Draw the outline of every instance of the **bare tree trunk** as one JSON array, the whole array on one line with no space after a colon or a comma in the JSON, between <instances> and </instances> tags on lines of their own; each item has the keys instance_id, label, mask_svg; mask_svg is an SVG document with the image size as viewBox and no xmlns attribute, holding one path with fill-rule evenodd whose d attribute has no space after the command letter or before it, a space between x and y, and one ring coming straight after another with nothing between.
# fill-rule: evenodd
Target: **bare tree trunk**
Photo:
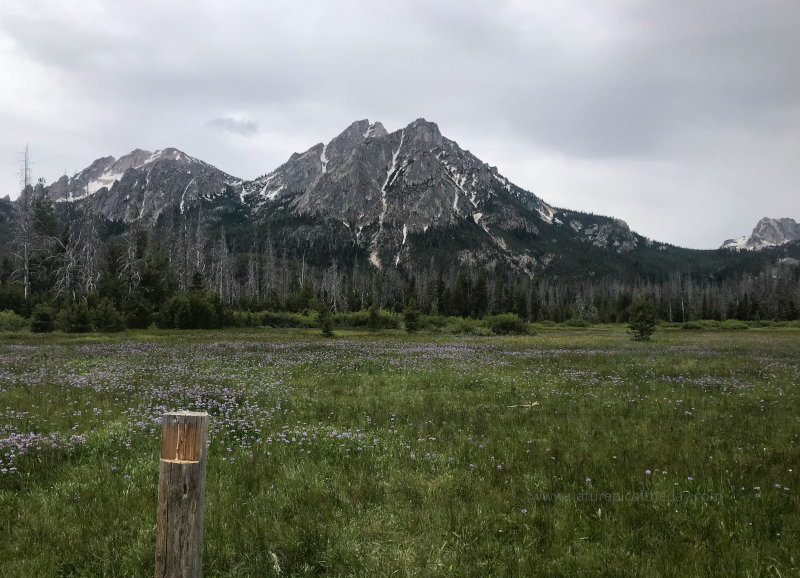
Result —
<instances>
[{"instance_id":1,"label":"bare tree trunk","mask_svg":"<svg viewBox=\"0 0 800 578\"><path fill-rule=\"evenodd\" d=\"M30 294L31 274L31 257L34 239L33 213L32 198L33 192L31 182L31 165L28 146L26 146L21 163L20 178L22 189L18 202L17 213L13 242L14 250L13 255L17 258L18 264L13 273L14 278L22 280L24 299L27 300Z\"/></svg>"}]
</instances>

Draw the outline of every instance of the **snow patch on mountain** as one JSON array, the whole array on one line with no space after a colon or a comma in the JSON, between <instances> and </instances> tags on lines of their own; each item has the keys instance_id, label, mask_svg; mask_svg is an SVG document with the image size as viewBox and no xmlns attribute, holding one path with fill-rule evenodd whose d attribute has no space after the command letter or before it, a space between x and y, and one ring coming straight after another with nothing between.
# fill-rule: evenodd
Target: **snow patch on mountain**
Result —
<instances>
[{"instance_id":1,"label":"snow patch on mountain","mask_svg":"<svg viewBox=\"0 0 800 578\"><path fill-rule=\"evenodd\" d=\"M325 174L327 171L327 165L329 161L329 160L326 155L327 148L328 144L324 144L323 147L322 151L320 155L320 160L322 167L322 174Z\"/></svg>"},{"instance_id":2,"label":"snow patch on mountain","mask_svg":"<svg viewBox=\"0 0 800 578\"><path fill-rule=\"evenodd\" d=\"M92 195L104 187L111 188L117 181L121 179L124 173L119 173L107 172L97 178L91 181L86 186L86 195Z\"/></svg>"}]
</instances>

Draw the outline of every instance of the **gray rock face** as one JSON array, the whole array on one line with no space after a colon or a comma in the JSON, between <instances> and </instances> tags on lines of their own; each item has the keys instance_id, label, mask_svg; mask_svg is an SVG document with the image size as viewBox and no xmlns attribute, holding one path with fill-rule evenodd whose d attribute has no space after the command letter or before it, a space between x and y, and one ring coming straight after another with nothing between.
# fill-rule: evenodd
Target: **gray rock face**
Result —
<instances>
[{"instance_id":1,"label":"gray rock face","mask_svg":"<svg viewBox=\"0 0 800 578\"><path fill-rule=\"evenodd\" d=\"M634 249L637 245L637 238L630 230L627 224L623 221L619 219L612 219L599 225L593 225L585 229L584 233L593 244L598 247L614 250L619 253L628 252Z\"/></svg>"},{"instance_id":2,"label":"gray rock face","mask_svg":"<svg viewBox=\"0 0 800 578\"><path fill-rule=\"evenodd\" d=\"M71 178L64 176L48 187L49 196L57 203L68 202L78 202L91 197L97 209L108 219L128 221L141 220L148 224L153 224L165 209L176 207L182 212L202 197L212 197L240 184L237 180L212 166L173 148L152 152L137 149L118 159L107 157L96 160L86 169Z\"/></svg>"},{"instance_id":3,"label":"gray rock face","mask_svg":"<svg viewBox=\"0 0 800 578\"><path fill-rule=\"evenodd\" d=\"M537 233L536 220L550 218L551 209L537 197L513 185L499 173L442 135L437 125L420 118L400 130L388 134L380 123L357 122L326 145L317 145L300 155L295 155L277 170L256 182L245 184L249 195L257 195L263 203L289 201L291 210L295 214L333 220L342 223L353 232L355 242L371 252L373 266L382 267L381 254L391 253L398 264L409 234L423 234L432 228L450 226L465 220L501 249L506 249L490 231L490 227ZM532 214L520 214L520 207Z\"/></svg>"},{"instance_id":4,"label":"gray rock face","mask_svg":"<svg viewBox=\"0 0 800 578\"><path fill-rule=\"evenodd\" d=\"M720 248L758 250L768 247L780 245L800 239L800 223L797 222L790 218L786 218L774 219L765 217L759 221L749 237L745 236L739 238L726 240Z\"/></svg>"}]
</instances>

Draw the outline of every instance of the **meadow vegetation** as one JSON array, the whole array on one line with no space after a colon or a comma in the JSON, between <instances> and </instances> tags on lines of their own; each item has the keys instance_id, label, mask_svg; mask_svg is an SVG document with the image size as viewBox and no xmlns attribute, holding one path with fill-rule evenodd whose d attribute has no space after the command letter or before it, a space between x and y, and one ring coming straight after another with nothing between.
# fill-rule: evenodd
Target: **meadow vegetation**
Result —
<instances>
[{"instance_id":1,"label":"meadow vegetation","mask_svg":"<svg viewBox=\"0 0 800 578\"><path fill-rule=\"evenodd\" d=\"M800 330L796 327L725 327L662 325L649 342L632 342L624 326L566 327L540 323L527 335L481 335L515 331L515 319L478 320L417 317L417 333L407 334L396 317L377 311L359 313L355 330L334 314L335 338L323 338L319 329L274 329L262 325L219 331L139 331L104 334L37 334L19 330L17 318L2 319L16 330L0 334L0 570L3 576L153 575L160 419L165 412L182 409L210 412L204 567L208 576L328 575L698 575L792 575L800 572L800 509L797 478L800 461ZM455 324L475 324L461 332Z\"/></svg>"}]
</instances>

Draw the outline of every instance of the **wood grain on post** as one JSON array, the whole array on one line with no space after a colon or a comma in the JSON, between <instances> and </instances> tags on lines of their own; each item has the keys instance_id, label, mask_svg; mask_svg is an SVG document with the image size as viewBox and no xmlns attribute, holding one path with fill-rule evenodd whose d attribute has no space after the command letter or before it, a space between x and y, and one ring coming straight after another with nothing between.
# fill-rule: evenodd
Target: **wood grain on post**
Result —
<instances>
[{"instance_id":1,"label":"wood grain on post","mask_svg":"<svg viewBox=\"0 0 800 578\"><path fill-rule=\"evenodd\" d=\"M202 565L204 506L207 449L208 414L197 412L175 412L165 414L163 422L161 454L159 474L155 571L155 577L196 577L202 575Z\"/></svg>"}]
</instances>

